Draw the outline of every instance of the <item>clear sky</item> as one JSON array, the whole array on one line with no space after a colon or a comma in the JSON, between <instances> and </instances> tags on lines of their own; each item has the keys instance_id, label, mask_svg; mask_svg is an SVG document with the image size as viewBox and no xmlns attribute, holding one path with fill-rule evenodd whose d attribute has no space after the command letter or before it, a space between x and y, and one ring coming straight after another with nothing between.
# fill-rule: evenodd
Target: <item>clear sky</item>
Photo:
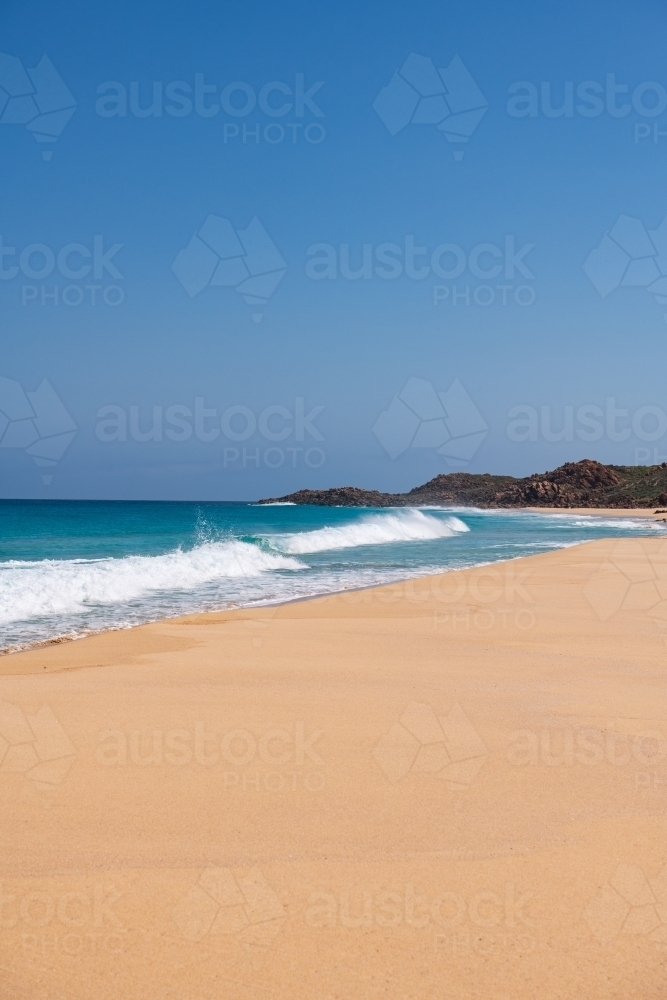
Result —
<instances>
[{"instance_id":1,"label":"clear sky","mask_svg":"<svg viewBox=\"0 0 667 1000\"><path fill-rule=\"evenodd\" d=\"M398 491L454 469L524 475L587 456L622 465L667 460L667 279L667 227L658 228L667 215L667 10L658 0L559 2L290 2L40 2L5 0L0 9L0 237L0 479L3 497L251 499L301 488L348 484Z\"/></svg>"}]
</instances>

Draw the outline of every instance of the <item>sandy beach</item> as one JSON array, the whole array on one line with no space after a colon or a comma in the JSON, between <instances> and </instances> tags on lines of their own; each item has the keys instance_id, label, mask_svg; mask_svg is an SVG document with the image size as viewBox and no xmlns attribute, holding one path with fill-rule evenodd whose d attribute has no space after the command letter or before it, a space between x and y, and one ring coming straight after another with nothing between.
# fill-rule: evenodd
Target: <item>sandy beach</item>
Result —
<instances>
[{"instance_id":1,"label":"sandy beach","mask_svg":"<svg viewBox=\"0 0 667 1000\"><path fill-rule=\"evenodd\" d=\"M1 838L0 995L4 1000L219 1000L313 999L468 1000L659 1000L667 992L667 540L603 540L492 566L271 608L191 616L0 657Z\"/></svg>"}]
</instances>

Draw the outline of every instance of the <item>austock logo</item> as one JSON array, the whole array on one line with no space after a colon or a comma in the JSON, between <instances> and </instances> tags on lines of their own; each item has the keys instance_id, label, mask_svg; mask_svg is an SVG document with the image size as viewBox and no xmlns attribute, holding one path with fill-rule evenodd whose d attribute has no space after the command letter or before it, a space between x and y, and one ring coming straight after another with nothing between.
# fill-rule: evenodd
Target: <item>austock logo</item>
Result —
<instances>
[{"instance_id":1,"label":"austock logo","mask_svg":"<svg viewBox=\"0 0 667 1000\"><path fill-rule=\"evenodd\" d=\"M594 937L604 945L610 944L619 935L644 936L662 950L667 950L667 866L655 877L648 879L642 869L634 865L620 864L609 881L603 884L584 911L584 917Z\"/></svg>"},{"instance_id":2,"label":"austock logo","mask_svg":"<svg viewBox=\"0 0 667 1000\"><path fill-rule=\"evenodd\" d=\"M604 84L596 80L566 81L554 85L549 81L541 81L539 86L529 81L517 81L510 86L508 91L507 114L513 118L537 118L541 115L548 119L572 119L576 117L591 119L606 115L613 119L624 119L634 113L645 119L653 119L661 116L667 107L667 91L664 86L656 81L644 81L630 89L629 84L617 82L615 73L607 73ZM652 136L654 145L667 134L665 130L659 128L658 121L652 124L634 121L634 144Z\"/></svg>"},{"instance_id":3,"label":"austock logo","mask_svg":"<svg viewBox=\"0 0 667 1000\"><path fill-rule=\"evenodd\" d=\"M518 891L514 883L508 882L494 891L487 888L473 892L454 891L449 887L444 891L431 884L429 893L422 893L412 881L390 890L360 886L340 888L336 891L319 889L309 895L304 922L311 928L337 928L369 930L373 928L394 929L402 926L418 930L435 931L434 943L436 951L443 949L453 942L442 932L465 931L466 925L485 930L482 948L487 955L501 940L493 932L500 928L509 936L532 926L535 922L527 910L536 893ZM524 935L524 941L531 951L534 941Z\"/></svg>"},{"instance_id":4,"label":"austock logo","mask_svg":"<svg viewBox=\"0 0 667 1000\"><path fill-rule=\"evenodd\" d=\"M608 545L606 556L595 569L583 588L584 596L599 619L605 622L620 611L644 611L658 626L667 624L667 540L656 547L645 545L640 540L622 539Z\"/></svg>"},{"instance_id":5,"label":"austock logo","mask_svg":"<svg viewBox=\"0 0 667 1000\"><path fill-rule=\"evenodd\" d=\"M316 146L326 138L326 130L320 121L305 121L306 116L321 119L326 117L314 98L325 83L319 80L307 87L304 73L296 73L292 87L284 81L270 81L258 89L246 81L236 80L226 84L218 92L218 84L207 82L203 73L194 73L194 85L184 80L152 81L152 87L142 87L139 81L130 81L129 86L119 81L106 81L98 86L95 110L101 118L125 118L129 116L139 119L164 118L180 119L194 115L207 120L222 118L222 140L224 144L237 141L244 145L276 145L286 142L293 145L303 141ZM254 124L244 121L237 125L238 119L246 119L255 112Z\"/></svg>"},{"instance_id":6,"label":"austock logo","mask_svg":"<svg viewBox=\"0 0 667 1000\"><path fill-rule=\"evenodd\" d=\"M287 264L259 220L255 216L246 228L235 231L229 220L210 214L201 228L194 234L187 247L179 252L172 265L172 269L190 297L196 296L206 287L235 289L251 307L264 307L276 289L287 269ZM260 323L263 314L255 308L253 320Z\"/></svg>"},{"instance_id":7,"label":"austock logo","mask_svg":"<svg viewBox=\"0 0 667 1000\"><path fill-rule=\"evenodd\" d=\"M48 57L45 54L34 69L25 69L19 58L0 52L0 125L22 125L42 144L53 144L62 132L76 109L76 101ZM53 149L45 148L42 152L43 160L51 160Z\"/></svg>"},{"instance_id":8,"label":"austock logo","mask_svg":"<svg viewBox=\"0 0 667 1000\"><path fill-rule=\"evenodd\" d=\"M173 918L185 938L192 942L199 942L209 935L231 937L248 947L269 948L285 922L286 912L279 898L258 867L254 866L245 876L226 867L211 867L204 872L196 883L179 902L173 912Z\"/></svg>"},{"instance_id":9,"label":"austock logo","mask_svg":"<svg viewBox=\"0 0 667 1000\"><path fill-rule=\"evenodd\" d=\"M114 959L129 950L132 941L130 928L124 925L114 908L123 896L112 883L77 878L72 880L61 875L46 879L16 878L0 883L0 929L3 933L4 953L8 955L11 949L19 949L25 958L44 967L47 962L63 957L69 966L78 958L88 959L105 954ZM4 993L2 987L6 981L6 969L1 969L0 997L4 1000L25 995L25 989ZM64 995L51 989L45 994L54 1000L62 1000Z\"/></svg>"},{"instance_id":10,"label":"austock logo","mask_svg":"<svg viewBox=\"0 0 667 1000\"><path fill-rule=\"evenodd\" d=\"M56 249L42 242L30 243L22 248L6 245L0 234L0 281L11 282L20 279L21 305L59 306L78 307L84 304L118 307L125 299L124 289L119 283L125 279L113 259L124 247L119 242L105 248L103 235L95 233L90 245L73 241ZM63 285L62 278L71 283ZM44 283L48 278L53 284ZM23 282L26 277L31 283Z\"/></svg>"},{"instance_id":11,"label":"austock logo","mask_svg":"<svg viewBox=\"0 0 667 1000\"><path fill-rule=\"evenodd\" d=\"M312 445L312 441L321 442L325 440L314 422L325 407L319 405L307 410L305 397L295 397L292 407L280 405L267 406L258 413L246 406L238 404L226 407L221 415L216 407L206 406L204 396L196 396L193 405L175 404L164 407L160 404L149 406L132 405L128 407L107 404L97 411L96 439L106 444L131 440L139 443L162 442L184 443L193 439L206 444L225 441L222 450L222 468L247 469L269 468L277 469L285 465L295 468L302 464L312 468L320 468L327 459L323 449ZM258 440L257 435L270 447L250 447L250 439ZM296 443L288 446L287 439Z\"/></svg>"},{"instance_id":12,"label":"austock logo","mask_svg":"<svg viewBox=\"0 0 667 1000\"><path fill-rule=\"evenodd\" d=\"M656 229L647 231L640 219L621 215L611 229L604 235L597 248L593 249L584 263L583 269L602 298L622 287L644 288L655 297L656 302L663 307L667 305L667 216ZM667 322L667 311L663 316Z\"/></svg>"},{"instance_id":13,"label":"austock logo","mask_svg":"<svg viewBox=\"0 0 667 1000\"><path fill-rule=\"evenodd\" d=\"M17 381L0 376L0 448L25 450L39 467L55 467L75 436L77 427L47 379L43 380L36 390L25 392ZM45 485L50 485L53 476L45 474L42 478Z\"/></svg>"},{"instance_id":14,"label":"austock logo","mask_svg":"<svg viewBox=\"0 0 667 1000\"><path fill-rule=\"evenodd\" d=\"M434 449L450 465L465 465L472 459L488 432L488 427L472 400L457 378L445 393L438 393L430 382L412 376L388 408L381 413L373 428L373 432L389 456L393 460L410 448L419 449Z\"/></svg>"},{"instance_id":15,"label":"austock logo","mask_svg":"<svg viewBox=\"0 0 667 1000\"><path fill-rule=\"evenodd\" d=\"M490 307L494 305L508 306L514 303L522 307L532 306L538 294L532 284L514 284L522 278L532 283L535 277L525 260L535 247L532 242L518 245L514 235L507 234L502 245L488 241L480 242L467 249L458 243L442 242L433 249L417 243L414 235L408 233L400 243L388 241L378 243L366 242L356 247L348 243L333 244L322 242L315 243L307 247L305 273L313 281L370 281L378 278L384 282L400 280L404 277L411 281L422 282L430 277L453 284L434 284L430 287L434 307L446 303L453 307ZM456 283L460 277L465 284ZM499 279L505 283L494 283Z\"/></svg>"},{"instance_id":16,"label":"austock logo","mask_svg":"<svg viewBox=\"0 0 667 1000\"><path fill-rule=\"evenodd\" d=\"M398 722L377 742L372 756L390 782L397 783L411 772L437 775L449 790L456 791L464 790L472 784L488 754L487 748L459 705L455 703L446 715L437 717L430 705L410 701Z\"/></svg>"},{"instance_id":17,"label":"austock logo","mask_svg":"<svg viewBox=\"0 0 667 1000\"><path fill-rule=\"evenodd\" d=\"M457 54L446 68L438 69L430 58L412 52L399 70L395 72L389 84L381 89L372 106L392 136L409 124L435 126L450 143L462 145L467 142L488 108L488 103ZM454 151L454 158L461 161L464 151L460 148Z\"/></svg>"},{"instance_id":18,"label":"austock logo","mask_svg":"<svg viewBox=\"0 0 667 1000\"><path fill-rule=\"evenodd\" d=\"M26 714L17 706L0 701L0 772L22 774L40 790L52 790L63 782L72 765L76 751L63 728L48 705L43 705L34 715Z\"/></svg>"}]
</instances>

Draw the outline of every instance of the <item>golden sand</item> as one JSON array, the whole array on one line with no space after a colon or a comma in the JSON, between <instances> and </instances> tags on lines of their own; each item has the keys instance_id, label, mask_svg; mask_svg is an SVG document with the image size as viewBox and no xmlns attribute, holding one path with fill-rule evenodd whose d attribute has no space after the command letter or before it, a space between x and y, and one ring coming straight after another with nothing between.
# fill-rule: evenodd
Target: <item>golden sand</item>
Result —
<instances>
[{"instance_id":1,"label":"golden sand","mask_svg":"<svg viewBox=\"0 0 667 1000\"><path fill-rule=\"evenodd\" d=\"M3 1000L367 1000L663 1000L667 994L667 541L601 541L493 566L273 608L192 616L0 658L1 843L0 996Z\"/></svg>"}]
</instances>

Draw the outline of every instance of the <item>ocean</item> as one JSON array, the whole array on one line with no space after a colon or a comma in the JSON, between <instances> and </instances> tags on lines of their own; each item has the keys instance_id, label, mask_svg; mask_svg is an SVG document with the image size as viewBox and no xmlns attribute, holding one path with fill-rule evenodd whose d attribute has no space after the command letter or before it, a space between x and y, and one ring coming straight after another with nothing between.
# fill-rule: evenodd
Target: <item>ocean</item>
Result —
<instances>
[{"instance_id":1,"label":"ocean","mask_svg":"<svg viewBox=\"0 0 667 1000\"><path fill-rule=\"evenodd\" d=\"M0 501L0 646L1 650L24 648L42 641L142 623L198 611L270 604L390 582L542 552L598 538L666 534L664 525L637 519L452 508L336 508L282 504L154 502Z\"/></svg>"}]
</instances>

